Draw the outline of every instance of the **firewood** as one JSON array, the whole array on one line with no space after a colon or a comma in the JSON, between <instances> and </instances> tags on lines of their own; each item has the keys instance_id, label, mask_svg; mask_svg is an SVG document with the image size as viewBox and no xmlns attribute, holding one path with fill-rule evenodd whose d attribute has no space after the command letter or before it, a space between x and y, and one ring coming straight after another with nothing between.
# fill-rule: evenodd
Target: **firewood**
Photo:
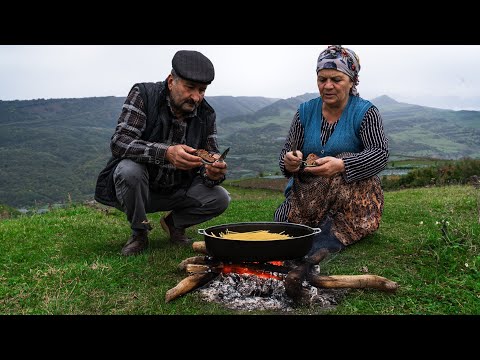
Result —
<instances>
[{"instance_id":1,"label":"firewood","mask_svg":"<svg viewBox=\"0 0 480 360\"><path fill-rule=\"evenodd\" d=\"M218 274L222 271L222 265L214 266L216 265L212 265L192 264L187 264L185 270L189 273L196 273L194 274L201 273L214 272Z\"/></svg>"},{"instance_id":2,"label":"firewood","mask_svg":"<svg viewBox=\"0 0 480 360\"><path fill-rule=\"evenodd\" d=\"M206 284L218 276L218 273L204 273L200 274L194 274L187 277L180 281L177 285L166 292L165 298L165 302L167 303L177 298L198 288Z\"/></svg>"},{"instance_id":3,"label":"firewood","mask_svg":"<svg viewBox=\"0 0 480 360\"><path fill-rule=\"evenodd\" d=\"M186 259L185 259L178 265L178 269L183 271L186 270L186 266L190 264L200 264L205 265L207 262L205 258L205 256L193 256L195 257L190 257Z\"/></svg>"},{"instance_id":4,"label":"firewood","mask_svg":"<svg viewBox=\"0 0 480 360\"><path fill-rule=\"evenodd\" d=\"M195 252L203 254L208 255L207 249L206 248L205 241L197 241L192 243L192 247Z\"/></svg>"},{"instance_id":5,"label":"firewood","mask_svg":"<svg viewBox=\"0 0 480 360\"><path fill-rule=\"evenodd\" d=\"M329 253L329 250L325 248L321 248L311 255L305 258L305 261L308 263L315 265L319 264Z\"/></svg>"},{"instance_id":6,"label":"firewood","mask_svg":"<svg viewBox=\"0 0 480 360\"><path fill-rule=\"evenodd\" d=\"M308 296L308 295L302 285L303 281L306 279L307 273L312 269L313 265L305 262L293 269L294 270L289 271L285 279L285 290L287 295L292 298L295 304L302 304Z\"/></svg>"},{"instance_id":7,"label":"firewood","mask_svg":"<svg viewBox=\"0 0 480 360\"><path fill-rule=\"evenodd\" d=\"M307 295L304 290L302 285L303 281L307 278L307 274L310 273L314 265L316 265L322 261L329 253L328 249L322 248L311 255L305 258L304 262L289 272L285 279L285 288L287 295L291 297L296 303L302 303Z\"/></svg>"},{"instance_id":8,"label":"firewood","mask_svg":"<svg viewBox=\"0 0 480 360\"><path fill-rule=\"evenodd\" d=\"M312 274L308 274L307 279L311 285L323 288L372 288L387 292L395 292L398 287L397 283L383 277L375 275L339 275L323 276Z\"/></svg>"}]
</instances>

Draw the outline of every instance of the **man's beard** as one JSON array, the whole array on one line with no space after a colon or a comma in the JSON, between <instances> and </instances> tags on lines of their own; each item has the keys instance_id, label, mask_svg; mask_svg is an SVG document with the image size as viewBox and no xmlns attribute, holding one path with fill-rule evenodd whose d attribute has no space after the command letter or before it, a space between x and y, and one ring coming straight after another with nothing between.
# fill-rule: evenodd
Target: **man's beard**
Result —
<instances>
[{"instance_id":1,"label":"man's beard","mask_svg":"<svg viewBox=\"0 0 480 360\"><path fill-rule=\"evenodd\" d=\"M176 112L184 114L184 115L193 113L198 107L199 103L196 104L195 102L190 100L184 101L180 104L179 104L174 100L176 99L172 99L171 104L171 105L174 109ZM185 105L191 105L187 108L185 108Z\"/></svg>"}]
</instances>

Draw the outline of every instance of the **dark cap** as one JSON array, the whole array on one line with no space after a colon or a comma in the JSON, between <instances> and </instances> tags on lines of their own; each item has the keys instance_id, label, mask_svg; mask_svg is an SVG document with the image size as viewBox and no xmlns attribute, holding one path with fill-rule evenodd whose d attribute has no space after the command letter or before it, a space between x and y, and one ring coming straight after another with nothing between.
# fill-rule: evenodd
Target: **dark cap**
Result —
<instances>
[{"instance_id":1,"label":"dark cap","mask_svg":"<svg viewBox=\"0 0 480 360\"><path fill-rule=\"evenodd\" d=\"M213 81L215 73L212 62L200 52L188 50L179 50L174 56L172 60L172 66L177 75L184 79L205 84L209 84Z\"/></svg>"}]
</instances>

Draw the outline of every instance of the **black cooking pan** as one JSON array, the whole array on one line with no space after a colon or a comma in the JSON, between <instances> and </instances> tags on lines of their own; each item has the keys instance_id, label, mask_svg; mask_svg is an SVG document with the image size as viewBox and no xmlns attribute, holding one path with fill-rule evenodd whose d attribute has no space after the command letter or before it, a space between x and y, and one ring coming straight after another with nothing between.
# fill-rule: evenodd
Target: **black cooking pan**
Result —
<instances>
[{"instance_id":1,"label":"black cooking pan","mask_svg":"<svg viewBox=\"0 0 480 360\"><path fill-rule=\"evenodd\" d=\"M313 228L299 224L280 222L250 222L248 223L238 223L226 224L210 227L206 229L198 229L198 233L203 235L208 253L216 259L220 260L236 262L263 262L281 260L297 259L306 255L312 247L314 236L322 231L318 228ZM233 232L247 232L261 230L267 230L273 233L283 233L288 235L292 238L287 239L271 240L238 240L217 238L216 236L220 237L222 233L227 233L227 230Z\"/></svg>"}]
</instances>

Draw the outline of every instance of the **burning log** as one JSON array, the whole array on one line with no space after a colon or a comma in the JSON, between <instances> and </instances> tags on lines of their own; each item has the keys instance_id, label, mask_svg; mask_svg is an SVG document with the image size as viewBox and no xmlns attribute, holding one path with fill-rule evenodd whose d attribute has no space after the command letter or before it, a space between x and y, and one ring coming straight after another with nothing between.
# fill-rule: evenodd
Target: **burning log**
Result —
<instances>
[{"instance_id":1,"label":"burning log","mask_svg":"<svg viewBox=\"0 0 480 360\"><path fill-rule=\"evenodd\" d=\"M288 266L287 262L255 263L224 263L209 256L204 241L197 241L191 245L195 252L205 255L191 257L184 260L178 265L179 270L186 271L189 275L178 283L175 287L167 291L164 301L169 302L185 294L205 285L216 278L222 273L252 274L261 277L273 278L284 281L285 292L293 301L297 305L310 304L312 295L304 285L306 281L312 287L332 289L341 288L371 288L387 292L396 292L398 284L386 278L374 275L343 275L321 276L313 272L313 267L321 262L330 252L326 249L321 249L310 256L303 258L293 266Z\"/></svg>"},{"instance_id":2,"label":"burning log","mask_svg":"<svg viewBox=\"0 0 480 360\"><path fill-rule=\"evenodd\" d=\"M311 266L319 264L329 253L329 252L327 249L323 248L317 251L312 255L306 258L305 261L307 263L313 265Z\"/></svg>"},{"instance_id":3,"label":"burning log","mask_svg":"<svg viewBox=\"0 0 480 360\"><path fill-rule=\"evenodd\" d=\"M288 296L293 299L296 304L300 304L304 302L304 300L308 298L308 294L305 289L303 289L302 283L306 278L307 272L309 268L308 264L303 264L290 271L286 277L285 282L285 290Z\"/></svg>"},{"instance_id":4,"label":"burning log","mask_svg":"<svg viewBox=\"0 0 480 360\"><path fill-rule=\"evenodd\" d=\"M320 249L312 255L306 258L305 262L290 271L286 277L285 282L285 290L288 296L289 296L293 299L295 303L300 304L304 303L309 297L308 292L303 288L302 283L307 279L307 274L311 272L313 266L317 264L323 260L330 252L326 249Z\"/></svg>"},{"instance_id":5,"label":"burning log","mask_svg":"<svg viewBox=\"0 0 480 360\"><path fill-rule=\"evenodd\" d=\"M205 241L197 241L192 243L192 247L195 252L203 254L208 255L207 249L206 248Z\"/></svg>"},{"instance_id":6,"label":"burning log","mask_svg":"<svg viewBox=\"0 0 480 360\"><path fill-rule=\"evenodd\" d=\"M257 264L253 263L243 264L235 264L213 263L203 265L205 264L187 264L184 269L189 273L204 273L208 272L221 273L231 273L244 274L244 273L261 277L275 278L283 281L283 279L290 269L286 267L267 263Z\"/></svg>"},{"instance_id":7,"label":"burning log","mask_svg":"<svg viewBox=\"0 0 480 360\"><path fill-rule=\"evenodd\" d=\"M383 277L375 275L339 275L323 276L312 274L311 273L307 275L307 279L311 285L323 288L372 288L387 292L395 292L398 287L397 283Z\"/></svg>"},{"instance_id":8,"label":"burning log","mask_svg":"<svg viewBox=\"0 0 480 360\"><path fill-rule=\"evenodd\" d=\"M184 260L178 265L178 269L185 271L191 275L181 281L173 288L167 291L165 298L165 302L171 301L208 283L220 274L221 270L220 263L211 260L205 256L194 256Z\"/></svg>"},{"instance_id":9,"label":"burning log","mask_svg":"<svg viewBox=\"0 0 480 360\"><path fill-rule=\"evenodd\" d=\"M178 269L182 271L186 270L187 265L192 264L197 264L206 265L208 262L205 256L193 256L195 257L190 257L186 259L185 259L178 265Z\"/></svg>"},{"instance_id":10,"label":"burning log","mask_svg":"<svg viewBox=\"0 0 480 360\"><path fill-rule=\"evenodd\" d=\"M201 273L206 273L211 272L219 274L222 271L223 265L219 264L215 265L217 266L211 265L192 264L188 264L185 269L188 273L194 274Z\"/></svg>"},{"instance_id":11,"label":"burning log","mask_svg":"<svg viewBox=\"0 0 480 360\"><path fill-rule=\"evenodd\" d=\"M165 297L165 302L167 303L193 290L206 284L215 278L220 274L217 273L199 273L188 276L181 281L173 288L167 291Z\"/></svg>"}]
</instances>

